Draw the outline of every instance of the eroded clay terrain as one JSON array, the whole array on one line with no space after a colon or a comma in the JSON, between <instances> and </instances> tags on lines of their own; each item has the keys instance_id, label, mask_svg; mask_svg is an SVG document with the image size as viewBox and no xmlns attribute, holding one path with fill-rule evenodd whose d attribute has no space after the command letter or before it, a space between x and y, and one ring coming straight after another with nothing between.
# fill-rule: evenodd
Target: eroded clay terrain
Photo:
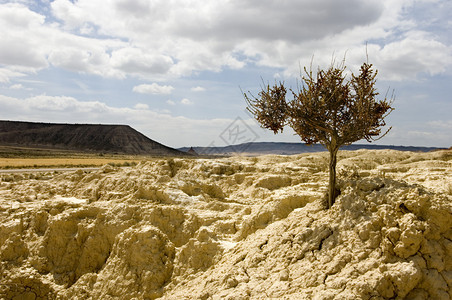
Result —
<instances>
[{"instance_id":1,"label":"eroded clay terrain","mask_svg":"<svg viewBox=\"0 0 452 300\"><path fill-rule=\"evenodd\" d=\"M331 210L325 210L323 204L327 181L327 153L286 156L237 157L218 159L166 159L143 162L134 167L114 168L108 165L95 172L83 172L0 175L0 299L244 299L452 299L452 151L440 151L429 153L360 150L351 152L340 152L338 165L341 193Z\"/></svg>"}]
</instances>

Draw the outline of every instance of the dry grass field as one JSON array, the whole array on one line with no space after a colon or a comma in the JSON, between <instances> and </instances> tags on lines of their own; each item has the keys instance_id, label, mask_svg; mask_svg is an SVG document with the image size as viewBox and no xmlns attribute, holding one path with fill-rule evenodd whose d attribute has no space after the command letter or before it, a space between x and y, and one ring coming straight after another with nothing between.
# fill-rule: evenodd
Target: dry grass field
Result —
<instances>
[{"instance_id":1,"label":"dry grass field","mask_svg":"<svg viewBox=\"0 0 452 300\"><path fill-rule=\"evenodd\" d=\"M143 160L153 159L153 157L147 156L141 156L114 154L92 153L81 153L77 152L51 149L36 149L20 147L16 147L0 146L0 169L42 168L69 167L96 167L108 164L115 166L131 166Z\"/></svg>"},{"instance_id":2,"label":"dry grass field","mask_svg":"<svg viewBox=\"0 0 452 300\"><path fill-rule=\"evenodd\" d=\"M128 166L136 164L136 160L131 159L109 158L90 158L85 158L0 158L0 169L32 168L63 167L91 167L102 166L106 164L111 164L117 166Z\"/></svg>"}]
</instances>

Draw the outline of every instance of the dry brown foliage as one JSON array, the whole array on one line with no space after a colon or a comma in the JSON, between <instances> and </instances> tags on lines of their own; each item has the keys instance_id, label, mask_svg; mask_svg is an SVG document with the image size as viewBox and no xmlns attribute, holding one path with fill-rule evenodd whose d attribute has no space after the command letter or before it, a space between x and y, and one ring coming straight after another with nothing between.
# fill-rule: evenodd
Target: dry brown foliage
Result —
<instances>
[{"instance_id":1,"label":"dry brown foliage","mask_svg":"<svg viewBox=\"0 0 452 300\"><path fill-rule=\"evenodd\" d=\"M311 67L309 71L305 68L305 76L302 76L302 87L297 91L291 90L293 99L287 100L287 89L281 81L272 87L268 85L259 92L258 97L254 97L251 93L243 93L248 105L247 109L253 114L262 127L272 130L275 134L283 130L284 126L289 125L301 138L305 143L310 144L320 143L326 147L330 153L330 171L329 194L327 208L331 207L337 195L336 185L336 172L337 152L340 147L364 139L370 142L377 140L384 136L391 128L381 135L381 128L386 125L385 119L393 109L392 105L393 97L389 99L385 96L381 101L377 99L378 93L375 87L377 71L372 68L372 64L363 63L357 76L353 74L347 79L344 63L336 68L333 64L326 70L319 70L314 74Z\"/></svg>"}]
</instances>

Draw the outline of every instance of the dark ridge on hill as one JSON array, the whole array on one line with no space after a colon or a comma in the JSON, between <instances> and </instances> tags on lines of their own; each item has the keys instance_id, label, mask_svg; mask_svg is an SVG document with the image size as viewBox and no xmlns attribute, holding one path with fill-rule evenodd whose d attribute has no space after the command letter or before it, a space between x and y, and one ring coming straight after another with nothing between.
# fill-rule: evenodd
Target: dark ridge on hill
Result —
<instances>
[{"instance_id":1,"label":"dark ridge on hill","mask_svg":"<svg viewBox=\"0 0 452 300\"><path fill-rule=\"evenodd\" d=\"M127 125L108 125L86 124L70 124L40 123L16 121L0 121L0 145L5 146L16 146L32 148L42 148L68 150L86 152L114 153L136 155L187 155L180 151L161 144L149 138Z\"/></svg>"},{"instance_id":2,"label":"dark ridge on hill","mask_svg":"<svg viewBox=\"0 0 452 300\"><path fill-rule=\"evenodd\" d=\"M246 143L221 147L192 147L192 149L201 155L232 155L236 154L255 155L275 154L284 155L290 155L304 153L327 151L322 145L317 144L308 146L304 143L255 142L254 142L252 143ZM403 146L384 145L366 144L355 144L342 147L341 150L348 150L371 149L375 150L382 149L390 149L402 151L425 152L442 149L441 148L429 147ZM183 147L178 149L185 152L191 149L188 147Z\"/></svg>"}]
</instances>

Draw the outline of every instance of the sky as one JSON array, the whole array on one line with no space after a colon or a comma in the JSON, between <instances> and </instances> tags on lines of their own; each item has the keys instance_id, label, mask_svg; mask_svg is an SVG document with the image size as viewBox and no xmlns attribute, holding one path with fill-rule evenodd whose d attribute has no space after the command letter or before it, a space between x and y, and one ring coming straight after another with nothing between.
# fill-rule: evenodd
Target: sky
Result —
<instances>
[{"instance_id":1,"label":"sky","mask_svg":"<svg viewBox=\"0 0 452 300\"><path fill-rule=\"evenodd\" d=\"M376 144L394 145L452 147L452 0L155 0L0 0L0 119L39 122L113 124L127 124L153 139L171 147L194 146L222 146L247 142L299 142L300 138L289 128L277 135L261 128L247 111L242 91L257 94L262 84L281 81L296 90L299 84L302 67L326 68L334 61L345 61L348 70L355 73L366 59L378 70L377 83L380 99L395 92L394 110L385 121L393 129Z\"/></svg>"}]
</instances>

